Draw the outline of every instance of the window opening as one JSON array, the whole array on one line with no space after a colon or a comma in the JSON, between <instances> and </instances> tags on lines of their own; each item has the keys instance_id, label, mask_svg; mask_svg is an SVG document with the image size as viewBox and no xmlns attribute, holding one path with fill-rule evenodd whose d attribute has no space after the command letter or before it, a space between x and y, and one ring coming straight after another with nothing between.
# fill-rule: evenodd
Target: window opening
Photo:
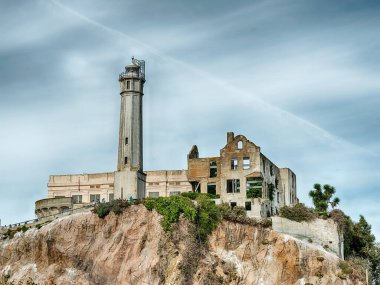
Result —
<instances>
[{"instance_id":1,"label":"window opening","mask_svg":"<svg viewBox=\"0 0 380 285\"><path fill-rule=\"evenodd\" d=\"M149 192L149 197L159 197L159 192Z\"/></svg>"},{"instance_id":2,"label":"window opening","mask_svg":"<svg viewBox=\"0 0 380 285\"><path fill-rule=\"evenodd\" d=\"M228 179L227 182L227 193L240 193L240 179Z\"/></svg>"},{"instance_id":3,"label":"window opening","mask_svg":"<svg viewBox=\"0 0 380 285\"><path fill-rule=\"evenodd\" d=\"M238 160L235 156L235 158L232 158L231 161L231 170L237 170L238 168Z\"/></svg>"},{"instance_id":4,"label":"window opening","mask_svg":"<svg viewBox=\"0 0 380 285\"><path fill-rule=\"evenodd\" d=\"M243 169L245 170L250 169L250 159L247 155L247 157L243 157Z\"/></svg>"},{"instance_id":5,"label":"window opening","mask_svg":"<svg viewBox=\"0 0 380 285\"><path fill-rule=\"evenodd\" d=\"M128 142L128 137L126 137L125 139L125 143L127 146Z\"/></svg>"},{"instance_id":6,"label":"window opening","mask_svg":"<svg viewBox=\"0 0 380 285\"><path fill-rule=\"evenodd\" d=\"M210 173L210 178L217 177L217 162L215 161L210 161L210 169L209 167Z\"/></svg>"},{"instance_id":7,"label":"window opening","mask_svg":"<svg viewBox=\"0 0 380 285\"><path fill-rule=\"evenodd\" d=\"M232 209L237 206L237 203L235 202L231 202L230 205Z\"/></svg>"},{"instance_id":8,"label":"window opening","mask_svg":"<svg viewBox=\"0 0 380 285\"><path fill-rule=\"evenodd\" d=\"M81 204L82 202L82 195L72 195L72 198L73 204Z\"/></svg>"},{"instance_id":9,"label":"window opening","mask_svg":"<svg viewBox=\"0 0 380 285\"><path fill-rule=\"evenodd\" d=\"M245 202L245 210L247 211L251 211L251 202Z\"/></svg>"},{"instance_id":10,"label":"window opening","mask_svg":"<svg viewBox=\"0 0 380 285\"><path fill-rule=\"evenodd\" d=\"M263 179L259 178L248 177L246 180L246 192L247 198L261 198L262 196L262 180Z\"/></svg>"},{"instance_id":11,"label":"window opening","mask_svg":"<svg viewBox=\"0 0 380 285\"><path fill-rule=\"evenodd\" d=\"M130 87L130 81L129 80L125 83L127 83L127 88L129 91Z\"/></svg>"},{"instance_id":12,"label":"window opening","mask_svg":"<svg viewBox=\"0 0 380 285\"><path fill-rule=\"evenodd\" d=\"M207 186L207 193L210 194L216 195L216 183L208 183Z\"/></svg>"},{"instance_id":13,"label":"window opening","mask_svg":"<svg viewBox=\"0 0 380 285\"><path fill-rule=\"evenodd\" d=\"M243 142L242 141L238 141L238 144L237 145L238 149L242 149L243 147Z\"/></svg>"},{"instance_id":14,"label":"window opening","mask_svg":"<svg viewBox=\"0 0 380 285\"><path fill-rule=\"evenodd\" d=\"M96 202L94 203L99 203L100 201L100 194L90 194L90 202L92 203Z\"/></svg>"}]
</instances>

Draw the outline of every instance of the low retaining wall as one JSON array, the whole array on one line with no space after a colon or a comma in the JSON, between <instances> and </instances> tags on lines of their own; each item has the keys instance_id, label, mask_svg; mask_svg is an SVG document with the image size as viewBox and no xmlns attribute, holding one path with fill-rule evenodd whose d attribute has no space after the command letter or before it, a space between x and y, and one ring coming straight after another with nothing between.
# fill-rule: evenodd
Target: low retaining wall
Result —
<instances>
[{"instance_id":1,"label":"low retaining wall","mask_svg":"<svg viewBox=\"0 0 380 285\"><path fill-rule=\"evenodd\" d=\"M322 246L327 250L333 252L341 258L344 258L344 253L343 236L339 234L337 226L334 221L330 219L326 220L320 219L316 219L311 222L296 222L285 218L279 217L272 217L272 228L276 231L282 233L287 234L303 241Z\"/></svg>"}]
</instances>

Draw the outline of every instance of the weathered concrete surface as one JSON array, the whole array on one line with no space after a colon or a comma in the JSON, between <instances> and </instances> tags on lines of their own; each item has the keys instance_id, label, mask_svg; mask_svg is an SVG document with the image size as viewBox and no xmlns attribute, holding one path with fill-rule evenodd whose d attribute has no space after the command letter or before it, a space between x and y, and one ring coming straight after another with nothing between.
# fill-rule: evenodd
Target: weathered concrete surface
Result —
<instances>
[{"instance_id":1,"label":"weathered concrete surface","mask_svg":"<svg viewBox=\"0 0 380 285\"><path fill-rule=\"evenodd\" d=\"M272 226L275 231L286 234L290 235L305 242L311 243L318 246L325 248L325 249L334 253L339 257L343 258L343 238L341 234L339 234L337 226L332 219L325 220L321 219L316 219L310 222L298 222L292 221L288 219L280 217L272 217Z\"/></svg>"},{"instance_id":2,"label":"weathered concrete surface","mask_svg":"<svg viewBox=\"0 0 380 285\"><path fill-rule=\"evenodd\" d=\"M13 281L25 281L30 277L40 284L113 284L204 284L303 285L307 283L324 285L331 284L341 285L364 284L357 280L340 280L337 276L339 272L338 257L318 247L268 229L226 222L220 225L209 238L209 250L198 250L191 241L190 231L185 227L180 227L171 238L165 234L160 225L160 217L157 213L148 211L142 205L129 207L121 216L110 215L103 220L91 213L79 214L57 220L39 230L34 229L22 234L17 234L13 239L0 242L0 273L10 274ZM189 282L185 283L185 273L191 273ZM196 263L193 258L195 251L200 254ZM198 264L193 268L188 264Z\"/></svg>"}]
</instances>

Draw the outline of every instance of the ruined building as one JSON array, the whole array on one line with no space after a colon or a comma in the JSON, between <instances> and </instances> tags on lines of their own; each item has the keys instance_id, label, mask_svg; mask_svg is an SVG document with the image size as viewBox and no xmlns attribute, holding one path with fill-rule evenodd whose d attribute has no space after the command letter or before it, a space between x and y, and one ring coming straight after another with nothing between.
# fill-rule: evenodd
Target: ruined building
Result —
<instances>
[{"instance_id":1,"label":"ruined building","mask_svg":"<svg viewBox=\"0 0 380 285\"><path fill-rule=\"evenodd\" d=\"M178 195L183 192L193 191L214 194L216 203L228 203L232 206L244 206L249 216L265 217L278 214L279 208L285 205L293 205L297 203L296 178L295 174L288 168L279 168L261 153L261 148L241 135L236 136L231 131L227 135L227 143L220 151L220 157L200 158L197 146L193 146L188 155L188 170L180 170L143 171L143 130L142 111L143 89L145 81L145 62L132 58L132 63L126 67L124 72L119 75L121 101L117 168L115 172L87 174L50 175L48 185L48 198L36 201L36 215L40 217L52 215L70 209L97 202L107 202L117 198L132 199Z\"/></svg>"}]
</instances>

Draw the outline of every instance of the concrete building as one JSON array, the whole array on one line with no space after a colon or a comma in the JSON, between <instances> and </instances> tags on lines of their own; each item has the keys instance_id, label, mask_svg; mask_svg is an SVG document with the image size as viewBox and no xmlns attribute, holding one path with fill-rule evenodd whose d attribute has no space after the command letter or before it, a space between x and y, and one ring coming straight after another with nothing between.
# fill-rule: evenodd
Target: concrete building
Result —
<instances>
[{"instance_id":1,"label":"concrete building","mask_svg":"<svg viewBox=\"0 0 380 285\"><path fill-rule=\"evenodd\" d=\"M41 217L57 213L92 203L112 201L114 199L138 199L146 197L166 197L192 191L214 194L218 198L217 202L228 203L232 206L244 206L249 216L265 217L278 214L279 208L284 205L293 205L298 202L296 188L296 176L289 168L279 168L261 153L260 147L251 142L241 135L235 136L231 131L227 135L227 143L220 151L220 157L200 158L197 146L193 146L188 155L188 170L177 170L143 171L143 120L142 111L143 89L145 81L145 62L132 58L132 63L125 67L125 71L119 75L121 101L118 149L118 157L117 170L114 172L91 174L55 175L50 176L48 184L48 199L43 199L36 202L36 216Z\"/></svg>"},{"instance_id":2,"label":"concrete building","mask_svg":"<svg viewBox=\"0 0 380 285\"><path fill-rule=\"evenodd\" d=\"M296 176L289 168L279 168L265 156L261 153L261 149L242 135L234 136L234 133L230 132L227 135L227 144L220 151L220 156L216 157L200 158L197 146L193 146L188 155L188 178L189 182L192 186L193 191L219 195L222 202L229 203L231 207L238 206L245 207L248 216L266 217L279 214L279 208L285 205L293 206L298 202L296 188Z\"/></svg>"}]
</instances>

